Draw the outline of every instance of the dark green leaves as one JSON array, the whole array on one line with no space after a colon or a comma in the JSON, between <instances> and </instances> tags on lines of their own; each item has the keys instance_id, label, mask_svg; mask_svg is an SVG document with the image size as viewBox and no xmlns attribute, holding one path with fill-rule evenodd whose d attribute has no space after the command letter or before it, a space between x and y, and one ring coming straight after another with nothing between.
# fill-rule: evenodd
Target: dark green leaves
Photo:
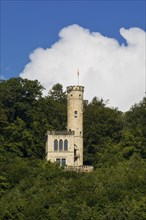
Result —
<instances>
[{"instance_id":1,"label":"dark green leaves","mask_svg":"<svg viewBox=\"0 0 146 220\"><path fill-rule=\"evenodd\" d=\"M45 154L45 134L47 130L60 130L65 129L66 123L66 95L63 91L62 85L58 84L54 85L50 91L48 96L44 97L42 95L43 88L38 81L32 81L18 78L0 82L0 166L1 170L0 177L0 194L1 198L0 205L1 220L10 219L24 219L37 220L44 219L56 220L60 219L75 220L87 219L98 220L119 220L134 220L136 219L141 220L146 219L146 150L146 99L144 98L140 103L133 106L128 112L124 113L112 108L107 107L107 103L95 97L91 103L84 102L84 163L95 165L95 171L91 173L83 173L65 172L55 164L52 164L44 160Z\"/></svg>"}]
</instances>

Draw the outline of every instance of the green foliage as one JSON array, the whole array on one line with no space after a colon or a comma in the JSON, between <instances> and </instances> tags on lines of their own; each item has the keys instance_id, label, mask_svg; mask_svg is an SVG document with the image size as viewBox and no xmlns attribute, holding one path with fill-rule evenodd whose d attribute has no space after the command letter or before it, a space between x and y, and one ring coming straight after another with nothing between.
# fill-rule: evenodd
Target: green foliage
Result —
<instances>
[{"instance_id":1,"label":"green foliage","mask_svg":"<svg viewBox=\"0 0 146 220\"><path fill-rule=\"evenodd\" d=\"M0 165L1 169L0 176L0 219L22 219L38 220L43 219L60 220L64 219L69 220L127 220L142 220L146 219L146 122L146 97L139 104L135 104L128 112L124 113L112 108L107 107L107 103L95 97L90 103L84 102L84 163L94 165L95 169L92 173L84 173L66 172L55 164L44 161L45 132L48 130L60 130L65 129L66 123L66 95L61 84L54 85L45 98L42 95L43 88L38 81L34 81L18 78L14 78L6 81L1 81L0 86Z\"/></svg>"},{"instance_id":2,"label":"green foliage","mask_svg":"<svg viewBox=\"0 0 146 220\"><path fill-rule=\"evenodd\" d=\"M7 165L7 169L10 168L10 170L6 177L9 182L10 186L1 199L0 205L1 219L78 219L76 220L85 219L141 219L145 219L146 215L146 210L145 206L146 198L146 164L142 159L136 156L132 156L129 160L117 163L115 166L97 168L94 172L86 174L79 173L65 172L53 164L50 164L42 160L33 160L16 158Z\"/></svg>"},{"instance_id":3,"label":"green foliage","mask_svg":"<svg viewBox=\"0 0 146 220\"><path fill-rule=\"evenodd\" d=\"M115 144L119 143L123 126L123 123L121 117L122 113L117 110L118 109L113 109L106 107L106 104L102 101L104 100L99 100L95 97L90 104L85 106L84 119L84 146L85 163L89 164L93 164L95 165L97 164L96 157L97 154L101 154L101 156L107 152L107 150L108 152L111 145L113 149Z\"/></svg>"},{"instance_id":4,"label":"green foliage","mask_svg":"<svg viewBox=\"0 0 146 220\"><path fill-rule=\"evenodd\" d=\"M17 153L15 154L22 157L36 157L43 158L44 156L45 136L46 130L60 130L65 129L66 121L66 102L64 102L65 94L62 90L62 85L58 84L53 86L53 95L43 98L42 95L43 88L38 81L33 81L25 79L17 78L13 78L6 81L2 81L0 84L0 113L1 111L0 119L0 134L1 148L8 151ZM54 92L59 89L59 93ZM60 99L60 102L57 101Z\"/></svg>"},{"instance_id":5,"label":"green foliage","mask_svg":"<svg viewBox=\"0 0 146 220\"><path fill-rule=\"evenodd\" d=\"M57 100L59 102L66 101L66 94L67 93L63 92L63 86L61 84L57 83L58 84L55 84L49 92L50 97L54 98L53 99L53 100Z\"/></svg>"},{"instance_id":6,"label":"green foliage","mask_svg":"<svg viewBox=\"0 0 146 220\"><path fill-rule=\"evenodd\" d=\"M131 139L132 144L135 149L135 151L139 152L141 156L142 157L146 159L146 98L142 98L144 99L138 104L136 104L126 113L125 118L125 130L129 132L131 137L132 136L133 136ZM126 146L126 143L125 144Z\"/></svg>"}]
</instances>

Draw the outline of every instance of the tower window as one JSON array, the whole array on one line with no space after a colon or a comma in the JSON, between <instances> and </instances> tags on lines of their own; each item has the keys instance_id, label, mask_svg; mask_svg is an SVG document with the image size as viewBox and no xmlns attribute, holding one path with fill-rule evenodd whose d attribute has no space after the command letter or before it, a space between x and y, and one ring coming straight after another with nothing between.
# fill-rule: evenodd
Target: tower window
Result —
<instances>
[{"instance_id":1,"label":"tower window","mask_svg":"<svg viewBox=\"0 0 146 220\"><path fill-rule=\"evenodd\" d=\"M63 141L61 140L59 140L59 151L62 151L63 149Z\"/></svg>"},{"instance_id":2,"label":"tower window","mask_svg":"<svg viewBox=\"0 0 146 220\"><path fill-rule=\"evenodd\" d=\"M64 151L67 151L68 149L68 140L65 140L64 143Z\"/></svg>"},{"instance_id":3,"label":"tower window","mask_svg":"<svg viewBox=\"0 0 146 220\"><path fill-rule=\"evenodd\" d=\"M54 141L54 151L58 151L58 140L56 138Z\"/></svg>"},{"instance_id":4,"label":"tower window","mask_svg":"<svg viewBox=\"0 0 146 220\"><path fill-rule=\"evenodd\" d=\"M74 112L74 117L77 118L77 111Z\"/></svg>"}]
</instances>

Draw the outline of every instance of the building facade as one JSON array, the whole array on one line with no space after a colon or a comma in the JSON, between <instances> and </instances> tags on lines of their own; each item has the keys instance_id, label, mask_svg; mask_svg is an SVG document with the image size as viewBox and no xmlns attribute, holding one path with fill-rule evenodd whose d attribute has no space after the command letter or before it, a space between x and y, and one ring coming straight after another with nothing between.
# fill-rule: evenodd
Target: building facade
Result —
<instances>
[{"instance_id":1,"label":"building facade","mask_svg":"<svg viewBox=\"0 0 146 220\"><path fill-rule=\"evenodd\" d=\"M78 86L68 86L67 89L67 130L65 131L48 131L46 135L47 138L46 143L46 157L47 161L55 162L63 166L78 167L83 166L83 99L84 87L82 86L76 85Z\"/></svg>"}]
</instances>

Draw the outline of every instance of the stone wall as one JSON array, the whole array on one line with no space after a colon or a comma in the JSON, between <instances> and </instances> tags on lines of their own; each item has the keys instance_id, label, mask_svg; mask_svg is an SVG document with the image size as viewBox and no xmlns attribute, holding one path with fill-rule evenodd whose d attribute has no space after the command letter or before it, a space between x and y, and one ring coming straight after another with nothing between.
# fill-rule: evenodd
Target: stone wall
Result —
<instances>
[{"instance_id":1,"label":"stone wall","mask_svg":"<svg viewBox=\"0 0 146 220\"><path fill-rule=\"evenodd\" d=\"M93 166L84 165L82 166L65 166L64 169L66 171L82 172L91 172L95 169L94 168Z\"/></svg>"},{"instance_id":2,"label":"stone wall","mask_svg":"<svg viewBox=\"0 0 146 220\"><path fill-rule=\"evenodd\" d=\"M56 135L48 135L48 139L46 143L46 157L47 161L56 162L57 157L58 158L62 158L61 159L63 158L66 159L66 164L72 166L74 165L74 135L58 135L54 134ZM56 152L54 149L54 140L58 140L58 144L60 139L61 140L63 141L63 144L66 139L68 142L68 150L66 151L64 151L64 149L61 151L59 151L59 148Z\"/></svg>"},{"instance_id":3,"label":"stone wall","mask_svg":"<svg viewBox=\"0 0 146 220\"><path fill-rule=\"evenodd\" d=\"M80 166L83 165L83 97L84 87L82 86L70 86L68 87L67 88L67 130L74 131L75 141L75 146L77 149L78 154L81 155L77 158L76 162L76 166Z\"/></svg>"}]
</instances>

